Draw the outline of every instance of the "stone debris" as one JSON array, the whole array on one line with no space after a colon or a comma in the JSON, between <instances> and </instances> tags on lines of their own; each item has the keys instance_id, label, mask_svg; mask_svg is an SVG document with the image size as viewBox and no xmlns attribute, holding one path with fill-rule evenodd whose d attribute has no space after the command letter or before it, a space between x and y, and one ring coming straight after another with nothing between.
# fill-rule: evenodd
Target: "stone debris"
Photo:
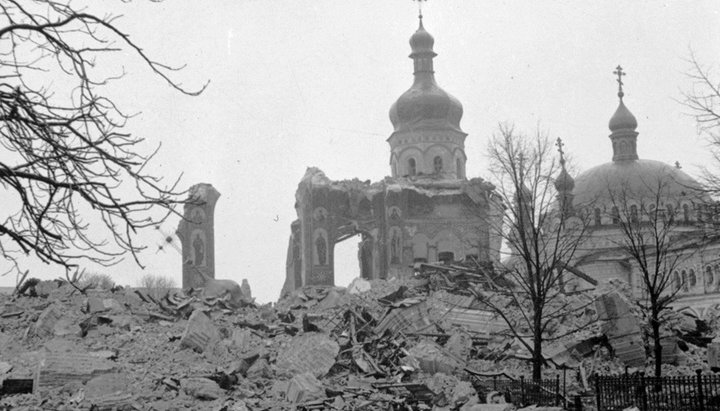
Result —
<instances>
[{"instance_id":1,"label":"stone debris","mask_svg":"<svg viewBox=\"0 0 720 411\"><path fill-rule=\"evenodd\" d=\"M502 322L477 306L474 297L455 286L454 279L468 284L474 278L465 271L452 272L444 265L441 277L434 274L426 265L425 272L408 279L357 281L358 294L340 287L306 287L290 293L275 304L257 305L238 283L208 282L211 287L172 292L162 297L131 289L106 290L92 289L84 295L55 281L42 285L42 294L0 297L0 409L47 409L152 410L194 409L225 410L358 410L362 409L445 410L503 410L516 405L487 403L489 393L475 381L478 372L517 378L530 375L529 356L520 341L503 333ZM620 294L604 296L588 314L601 320L593 330L544 344L544 379L562 377L562 367L567 367L567 396L592 389L592 376L624 373L627 365L652 373L651 359L644 354L649 341L637 325L641 322ZM683 319L679 326L663 332L664 373L691 374L697 369L720 368L720 342L712 342L713 332L692 327L692 319Z\"/></svg>"},{"instance_id":2,"label":"stone debris","mask_svg":"<svg viewBox=\"0 0 720 411\"><path fill-rule=\"evenodd\" d=\"M70 352L65 352L61 353L49 353L38 363L34 384L35 393L52 388L61 387L69 383L85 383L96 376L113 371L116 367L115 363L88 353Z\"/></svg>"},{"instance_id":3,"label":"stone debris","mask_svg":"<svg viewBox=\"0 0 720 411\"><path fill-rule=\"evenodd\" d=\"M290 402L294 404L310 401L325 397L325 393L322 384L312 373L308 372L296 375L289 381L286 392L286 399Z\"/></svg>"},{"instance_id":4,"label":"stone debris","mask_svg":"<svg viewBox=\"0 0 720 411\"><path fill-rule=\"evenodd\" d=\"M182 336L180 341L181 347L186 347L194 350L200 352L210 349L220 340L219 332L210 318L206 316L201 310L195 310L191 315L187 323L186 329Z\"/></svg>"},{"instance_id":5,"label":"stone debris","mask_svg":"<svg viewBox=\"0 0 720 411\"><path fill-rule=\"evenodd\" d=\"M286 372L292 374L309 372L316 377L323 377L335 363L340 348L338 344L327 336L319 333L309 333L294 337L283 351L277 356L276 368L281 372Z\"/></svg>"}]
</instances>

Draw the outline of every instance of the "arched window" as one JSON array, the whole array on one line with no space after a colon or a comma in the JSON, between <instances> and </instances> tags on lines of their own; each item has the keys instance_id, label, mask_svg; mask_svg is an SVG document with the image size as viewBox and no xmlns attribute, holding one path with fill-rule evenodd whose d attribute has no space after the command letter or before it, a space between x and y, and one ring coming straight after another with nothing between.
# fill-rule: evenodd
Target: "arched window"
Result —
<instances>
[{"instance_id":1,"label":"arched window","mask_svg":"<svg viewBox=\"0 0 720 411\"><path fill-rule=\"evenodd\" d=\"M674 271L673 276L673 284L675 291L680 290L681 286L681 280L678 271Z\"/></svg>"},{"instance_id":2,"label":"arched window","mask_svg":"<svg viewBox=\"0 0 720 411\"><path fill-rule=\"evenodd\" d=\"M697 280L696 275L694 269L690 269L688 279L690 288L694 288L697 284Z\"/></svg>"},{"instance_id":3,"label":"arched window","mask_svg":"<svg viewBox=\"0 0 720 411\"><path fill-rule=\"evenodd\" d=\"M397 165L396 161L393 161L392 164L392 173L393 177L394 177L398 176L397 169Z\"/></svg>"},{"instance_id":4,"label":"arched window","mask_svg":"<svg viewBox=\"0 0 720 411\"><path fill-rule=\"evenodd\" d=\"M682 270L681 274L682 286L682 290L685 292L689 291L688 290L688 278L686 270Z\"/></svg>"},{"instance_id":5,"label":"arched window","mask_svg":"<svg viewBox=\"0 0 720 411\"><path fill-rule=\"evenodd\" d=\"M705 291L708 292L712 290L713 280L713 275L711 266L707 266L705 272L704 285L705 283Z\"/></svg>"},{"instance_id":6,"label":"arched window","mask_svg":"<svg viewBox=\"0 0 720 411\"><path fill-rule=\"evenodd\" d=\"M612 210L612 223L615 224L619 224L620 220L619 215L619 211L617 207L613 205Z\"/></svg>"},{"instance_id":7,"label":"arched window","mask_svg":"<svg viewBox=\"0 0 720 411\"><path fill-rule=\"evenodd\" d=\"M408 158L408 170L407 174L411 176L417 175L416 174L416 162L414 158L410 158L409 160Z\"/></svg>"},{"instance_id":8,"label":"arched window","mask_svg":"<svg viewBox=\"0 0 720 411\"><path fill-rule=\"evenodd\" d=\"M457 177L460 179L464 178L464 176L462 170L462 163L460 159L456 159L456 165L457 173Z\"/></svg>"},{"instance_id":9,"label":"arched window","mask_svg":"<svg viewBox=\"0 0 720 411\"><path fill-rule=\"evenodd\" d=\"M601 225L601 212L600 208L595 208L594 211L594 224L597 226Z\"/></svg>"},{"instance_id":10,"label":"arched window","mask_svg":"<svg viewBox=\"0 0 720 411\"><path fill-rule=\"evenodd\" d=\"M667 208L666 206L667 211L666 215L666 219L670 222L674 221L674 209L672 205L673 204L667 204Z\"/></svg>"},{"instance_id":11,"label":"arched window","mask_svg":"<svg viewBox=\"0 0 720 411\"><path fill-rule=\"evenodd\" d=\"M630 210L630 215L631 223L636 224L639 222L638 213L638 209L637 205L631 205Z\"/></svg>"},{"instance_id":12,"label":"arched window","mask_svg":"<svg viewBox=\"0 0 720 411\"><path fill-rule=\"evenodd\" d=\"M443 162L441 157L440 156L436 156L433 160L434 172L437 173L441 173L443 169Z\"/></svg>"},{"instance_id":13,"label":"arched window","mask_svg":"<svg viewBox=\"0 0 720 411\"><path fill-rule=\"evenodd\" d=\"M647 213L649 221L656 221L656 208L655 204L650 204L648 208L648 213Z\"/></svg>"},{"instance_id":14,"label":"arched window","mask_svg":"<svg viewBox=\"0 0 720 411\"><path fill-rule=\"evenodd\" d=\"M716 264L713 269L713 284L714 286L713 291L717 291L720 287L720 264Z\"/></svg>"},{"instance_id":15,"label":"arched window","mask_svg":"<svg viewBox=\"0 0 720 411\"><path fill-rule=\"evenodd\" d=\"M683 222L686 223L690 222L690 214L689 205L687 204L683 204L682 209L683 207Z\"/></svg>"}]
</instances>

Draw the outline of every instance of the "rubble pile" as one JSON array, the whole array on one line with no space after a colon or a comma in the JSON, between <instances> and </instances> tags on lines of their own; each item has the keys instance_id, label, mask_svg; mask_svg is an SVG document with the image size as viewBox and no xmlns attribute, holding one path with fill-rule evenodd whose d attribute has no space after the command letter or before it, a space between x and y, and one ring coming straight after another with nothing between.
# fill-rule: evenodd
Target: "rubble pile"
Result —
<instances>
[{"instance_id":1,"label":"rubble pile","mask_svg":"<svg viewBox=\"0 0 720 411\"><path fill-rule=\"evenodd\" d=\"M438 275L436 270L404 280L356 280L348 288L306 287L289 294L274 305L258 305L250 298L249 285L214 279L203 288L172 292L160 298L141 289L90 289L83 294L65 282L45 281L32 284L19 296L0 295L0 409L105 410L151 410L204 409L222 411L300 409L368 410L381 409L467 410L506 409L506 405L483 403L499 395L480 390L476 380L478 373L505 375L513 378L530 375L530 365L517 342L502 333L504 323L477 306L474 296L457 292L456 284L476 281L461 270L451 275ZM610 333L547 346L545 353L549 366L544 368L545 378L567 377L567 395L591 388L592 375L626 372L622 351L612 346L616 334ZM713 339L685 326L686 333L668 341L668 356L676 359L669 374L694 367L709 369L720 363L720 343L709 343ZM609 297L602 303L616 308L623 305ZM605 324L603 329L616 330L618 324ZM683 335L693 335L692 343L683 342Z\"/></svg>"}]
</instances>

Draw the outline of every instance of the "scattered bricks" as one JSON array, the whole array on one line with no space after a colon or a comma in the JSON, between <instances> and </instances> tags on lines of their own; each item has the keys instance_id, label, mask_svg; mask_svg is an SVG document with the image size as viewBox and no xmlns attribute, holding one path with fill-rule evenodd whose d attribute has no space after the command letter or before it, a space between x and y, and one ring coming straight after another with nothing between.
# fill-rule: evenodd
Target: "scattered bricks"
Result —
<instances>
[{"instance_id":1,"label":"scattered bricks","mask_svg":"<svg viewBox=\"0 0 720 411\"><path fill-rule=\"evenodd\" d=\"M707 359L708 365L712 368L716 368L720 367L720 342L712 342L708 345L707 352Z\"/></svg>"},{"instance_id":2,"label":"scattered bricks","mask_svg":"<svg viewBox=\"0 0 720 411\"><path fill-rule=\"evenodd\" d=\"M403 308L396 308L387 313L380 323L376 326L375 331L378 334L382 334L389 329L394 333L401 332L420 332L432 325L428 317L428 304L424 301L409 307Z\"/></svg>"},{"instance_id":3,"label":"scattered bricks","mask_svg":"<svg viewBox=\"0 0 720 411\"><path fill-rule=\"evenodd\" d=\"M35 376L35 392L51 388L61 387L68 383L84 383L99 375L111 372L116 368L113 362L85 353L67 353L49 353L39 362Z\"/></svg>"},{"instance_id":4,"label":"scattered bricks","mask_svg":"<svg viewBox=\"0 0 720 411\"><path fill-rule=\"evenodd\" d=\"M309 372L318 377L325 375L334 364L339 351L339 345L327 336L319 333L307 333L295 337L291 340L288 346L277 356L276 367L278 371L293 374Z\"/></svg>"},{"instance_id":5,"label":"scattered bricks","mask_svg":"<svg viewBox=\"0 0 720 411\"><path fill-rule=\"evenodd\" d=\"M220 335L218 330L209 318L201 310L195 310L191 315L184 333L181 338L180 346L189 348L195 351L200 352L213 348L216 343L220 340Z\"/></svg>"},{"instance_id":6,"label":"scattered bricks","mask_svg":"<svg viewBox=\"0 0 720 411\"><path fill-rule=\"evenodd\" d=\"M409 350L409 355L416 359L423 371L433 374L439 372L447 374L451 374L456 370L463 367L461 361L453 356L443 351L440 346L433 342L423 340Z\"/></svg>"},{"instance_id":7,"label":"scattered bricks","mask_svg":"<svg viewBox=\"0 0 720 411\"><path fill-rule=\"evenodd\" d=\"M181 386L185 393L198 399L205 400L213 400L224 397L225 393L216 382L206 378L188 378L180 381Z\"/></svg>"},{"instance_id":8,"label":"scattered bricks","mask_svg":"<svg viewBox=\"0 0 720 411\"><path fill-rule=\"evenodd\" d=\"M62 309L54 304L50 304L40 315L35 323L32 327L30 333L35 336L42 337L50 336L54 334L54 327L59 320L63 318Z\"/></svg>"},{"instance_id":9,"label":"scattered bricks","mask_svg":"<svg viewBox=\"0 0 720 411\"><path fill-rule=\"evenodd\" d=\"M623 317L630 314L630 305L616 292L601 295L596 301L596 307L599 319L605 321L611 320Z\"/></svg>"},{"instance_id":10,"label":"scattered bricks","mask_svg":"<svg viewBox=\"0 0 720 411\"><path fill-rule=\"evenodd\" d=\"M133 380L127 374L121 373L110 373L95 377L88 381L85 386L85 398L95 409L104 410L119 409L132 403L133 397L128 390Z\"/></svg>"},{"instance_id":11,"label":"scattered bricks","mask_svg":"<svg viewBox=\"0 0 720 411\"><path fill-rule=\"evenodd\" d=\"M290 402L295 404L309 401L325 397L325 393L321 382L310 372L306 372L295 376L289 381L286 393L286 399Z\"/></svg>"}]
</instances>

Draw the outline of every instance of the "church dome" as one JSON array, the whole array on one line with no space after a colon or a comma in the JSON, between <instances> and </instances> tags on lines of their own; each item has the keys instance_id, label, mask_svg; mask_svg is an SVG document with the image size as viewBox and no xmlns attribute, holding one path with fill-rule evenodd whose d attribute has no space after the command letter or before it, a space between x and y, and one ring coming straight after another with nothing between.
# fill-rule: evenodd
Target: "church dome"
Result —
<instances>
[{"instance_id":1,"label":"church dome","mask_svg":"<svg viewBox=\"0 0 720 411\"><path fill-rule=\"evenodd\" d=\"M558 192L569 192L573 190L575 186L575 181L566 170L565 167L562 167L561 171L557 178L556 178L554 183L555 187Z\"/></svg>"},{"instance_id":2,"label":"church dome","mask_svg":"<svg viewBox=\"0 0 720 411\"><path fill-rule=\"evenodd\" d=\"M630 130L634 131L638 125L636 118L634 116L625 105L623 101L621 95L619 105L617 109L611 118L609 122L609 129L613 132L623 130Z\"/></svg>"},{"instance_id":3,"label":"church dome","mask_svg":"<svg viewBox=\"0 0 720 411\"><path fill-rule=\"evenodd\" d=\"M414 83L407 91L400 96L390 109L389 116L394 128L395 132L413 130L418 128L445 129L449 128L453 130L463 132L460 128L460 122L463 112L462 104L454 97L439 87L435 81L432 60L436 55L433 50L434 38L424 29L421 18L419 27L409 40L412 50L410 56L414 61Z\"/></svg>"},{"instance_id":4,"label":"church dome","mask_svg":"<svg viewBox=\"0 0 720 411\"><path fill-rule=\"evenodd\" d=\"M608 203L612 201L611 194L624 192L637 201L652 201L657 192L659 184L663 184L662 195L676 202L686 199L697 199L701 186L696 180L680 169L659 161L639 159L638 160L609 162L590 169L580 174L575 180L574 201L577 206L592 206L593 204Z\"/></svg>"},{"instance_id":5,"label":"church dome","mask_svg":"<svg viewBox=\"0 0 720 411\"><path fill-rule=\"evenodd\" d=\"M679 168L654 160L639 159L637 152L637 120L623 102L624 95L622 78L625 74L619 65L614 73L618 75L619 96L619 105L609 122L611 133L609 137L612 142L613 154L612 161L592 168L580 174L575 181L574 198L575 206L586 207L595 204L604 205L613 202L613 196L617 202L619 196L639 202L655 202L658 192L669 201L677 203L684 200L691 201L697 200L708 201L708 196L701 193L702 185Z\"/></svg>"}]
</instances>

